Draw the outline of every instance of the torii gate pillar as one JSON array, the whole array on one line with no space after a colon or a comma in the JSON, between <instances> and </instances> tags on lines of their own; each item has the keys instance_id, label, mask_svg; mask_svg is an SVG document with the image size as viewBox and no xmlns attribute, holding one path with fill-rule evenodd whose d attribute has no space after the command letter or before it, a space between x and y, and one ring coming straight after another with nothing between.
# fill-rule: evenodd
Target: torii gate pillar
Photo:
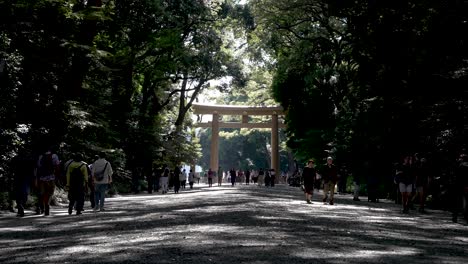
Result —
<instances>
[{"instance_id":1,"label":"torii gate pillar","mask_svg":"<svg viewBox=\"0 0 468 264\"><path fill-rule=\"evenodd\" d=\"M279 171L279 150L278 129L278 115L277 113L273 113L272 118L271 140L271 169L272 167L275 171L277 180L280 174Z\"/></svg>"},{"instance_id":2,"label":"torii gate pillar","mask_svg":"<svg viewBox=\"0 0 468 264\"><path fill-rule=\"evenodd\" d=\"M213 171L217 171L218 170L219 158L219 147L218 149L219 141L219 115L217 112L213 112L212 117L212 122L211 126L212 130L211 141L210 165L210 166Z\"/></svg>"}]
</instances>

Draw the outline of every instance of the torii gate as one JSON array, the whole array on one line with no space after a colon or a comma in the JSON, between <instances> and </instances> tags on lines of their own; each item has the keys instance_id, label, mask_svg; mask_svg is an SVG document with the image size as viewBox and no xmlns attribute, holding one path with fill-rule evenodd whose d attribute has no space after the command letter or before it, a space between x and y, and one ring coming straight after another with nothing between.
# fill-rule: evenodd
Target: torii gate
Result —
<instances>
[{"instance_id":1,"label":"torii gate","mask_svg":"<svg viewBox=\"0 0 468 264\"><path fill-rule=\"evenodd\" d=\"M271 165L279 176L279 151L278 128L285 128L284 124L278 122L278 115L284 115L283 108L279 106L275 107L255 107L241 106L219 105L209 105L193 104L194 114L212 115L212 122L203 123L199 123L195 126L202 127L207 127L212 129L210 160L210 166L215 172L219 165L219 152L218 148L219 142L219 128L271 128ZM272 117L271 122L263 123L248 123L248 117L252 115L268 115ZM242 115L242 122L219 122L219 115Z\"/></svg>"}]
</instances>

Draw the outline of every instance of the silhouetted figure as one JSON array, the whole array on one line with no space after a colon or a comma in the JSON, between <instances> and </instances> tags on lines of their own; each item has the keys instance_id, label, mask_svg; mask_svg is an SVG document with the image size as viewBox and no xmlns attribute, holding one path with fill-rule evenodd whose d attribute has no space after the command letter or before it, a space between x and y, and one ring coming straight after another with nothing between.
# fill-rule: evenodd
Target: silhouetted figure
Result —
<instances>
[{"instance_id":1,"label":"silhouetted figure","mask_svg":"<svg viewBox=\"0 0 468 264\"><path fill-rule=\"evenodd\" d=\"M307 166L304 168L303 173L303 177L304 189L306 200L307 203L311 204L312 196L313 196L314 184L316 175L315 164L313 160L309 160Z\"/></svg>"},{"instance_id":2,"label":"silhouetted figure","mask_svg":"<svg viewBox=\"0 0 468 264\"><path fill-rule=\"evenodd\" d=\"M31 153L27 150L21 150L18 155L13 158L11 162L11 166L13 174L13 181L14 179L13 188L14 194L16 201L18 210L17 215L19 217L24 217L24 208L27 201L31 186L34 182L34 174L35 162L33 157Z\"/></svg>"}]
</instances>

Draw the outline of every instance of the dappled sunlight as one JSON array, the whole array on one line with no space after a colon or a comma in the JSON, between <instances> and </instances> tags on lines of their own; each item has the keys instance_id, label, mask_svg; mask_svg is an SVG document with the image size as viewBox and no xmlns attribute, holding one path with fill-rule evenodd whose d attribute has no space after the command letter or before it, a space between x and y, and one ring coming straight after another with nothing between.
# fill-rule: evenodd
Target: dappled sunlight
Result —
<instances>
[{"instance_id":1,"label":"dappled sunlight","mask_svg":"<svg viewBox=\"0 0 468 264\"><path fill-rule=\"evenodd\" d=\"M305 203L297 190L283 186L274 189L242 187L199 188L195 191L167 195L155 194L117 197L106 200L106 212L96 212L87 209L81 216L67 215L67 207L53 208L51 217L35 217L20 219L0 217L0 262L11 263L27 263L34 259L38 250L53 249L41 262L54 263L74 261L79 262L120 263L125 262L148 263L156 260L160 263L178 262L201 263L232 263L239 259L246 263L303 263L309 260L314 262L322 260L328 263L342 263L347 260L353 263L368 262L400 262L400 257L409 258L414 263L429 263L444 260L430 257L435 252L454 262L461 260L450 255L464 255L468 232L468 227L446 222L442 214L434 212L429 215L403 215L399 213L398 206L390 203L353 203L348 196L338 196L336 205L332 206L315 201L312 205ZM256 259L260 251L264 259ZM414 259L420 256L427 256L422 259ZM12 255L15 259L5 258Z\"/></svg>"},{"instance_id":2,"label":"dappled sunlight","mask_svg":"<svg viewBox=\"0 0 468 264\"><path fill-rule=\"evenodd\" d=\"M378 250L361 250L336 252L336 250L314 250L306 249L306 250L294 253L295 256L307 259L312 259L343 258L347 258L345 259L354 258L358 259L365 258L363 259L374 258L380 256L405 256L416 255L420 253L417 249L401 248L394 247Z\"/></svg>"}]
</instances>

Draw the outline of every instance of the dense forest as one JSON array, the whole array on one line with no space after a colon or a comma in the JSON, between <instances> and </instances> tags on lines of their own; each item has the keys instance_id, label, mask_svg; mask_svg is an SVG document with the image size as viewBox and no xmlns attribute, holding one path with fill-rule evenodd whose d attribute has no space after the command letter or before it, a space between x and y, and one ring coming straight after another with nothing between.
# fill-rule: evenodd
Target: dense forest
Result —
<instances>
[{"instance_id":1,"label":"dense forest","mask_svg":"<svg viewBox=\"0 0 468 264\"><path fill-rule=\"evenodd\" d=\"M449 174L457 157L466 147L468 100L468 3L460 0L438 1L434 0L388 1L366 0L347 1L327 0L253 0L247 1L216 0L0 0L0 180L3 192L11 172L9 166L11 159L23 150L36 157L46 147L54 146L61 159L66 160L72 152L82 152L89 163L99 151L106 151L116 170L116 181L122 184L136 183L151 173L152 168L164 164L208 164L209 130L195 130L190 106L202 96L220 94L213 101L220 104L282 105L287 113L284 119L288 127L282 136L281 167L286 171L291 158L301 162L311 157L321 161L330 155L351 174L364 180L375 177L384 185L390 185L394 164L406 153L418 153L427 157L438 175ZM220 145L221 164L243 168L268 166L269 131L224 131Z\"/></svg>"}]
</instances>

